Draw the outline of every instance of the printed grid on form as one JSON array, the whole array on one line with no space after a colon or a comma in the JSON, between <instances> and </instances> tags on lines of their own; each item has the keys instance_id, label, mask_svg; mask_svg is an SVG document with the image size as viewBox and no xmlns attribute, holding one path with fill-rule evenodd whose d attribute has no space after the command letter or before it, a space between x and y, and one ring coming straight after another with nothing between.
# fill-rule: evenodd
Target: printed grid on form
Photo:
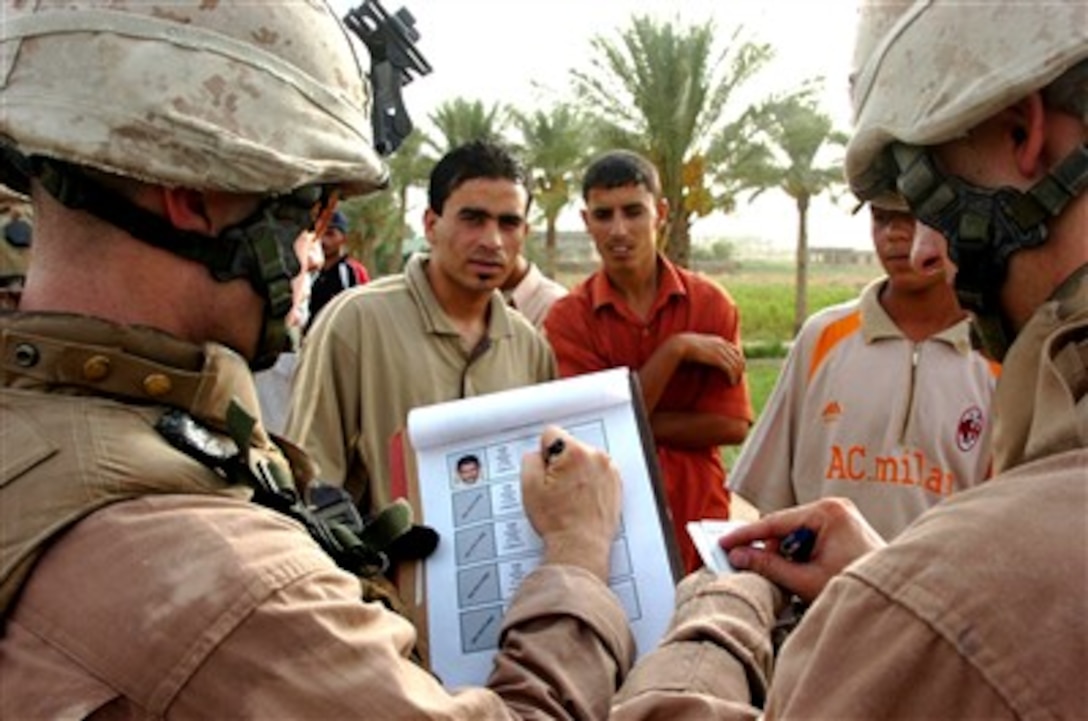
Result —
<instances>
[{"instance_id":1,"label":"printed grid on form","mask_svg":"<svg viewBox=\"0 0 1088 721\"><path fill-rule=\"evenodd\" d=\"M523 511L520 488L520 460L523 454L538 449L539 433L528 434L484 447L463 447L447 455L450 472L452 514L455 528L454 537L461 649L465 653L497 649L502 617L521 581L541 561L542 545ZM623 521L621 516L619 530L612 549L609 585L620 600L631 622L642 617ZM603 422L593 421L568 428L578 440L609 451ZM479 462L479 474L473 479L463 480L458 471L459 461L468 457Z\"/></svg>"}]
</instances>

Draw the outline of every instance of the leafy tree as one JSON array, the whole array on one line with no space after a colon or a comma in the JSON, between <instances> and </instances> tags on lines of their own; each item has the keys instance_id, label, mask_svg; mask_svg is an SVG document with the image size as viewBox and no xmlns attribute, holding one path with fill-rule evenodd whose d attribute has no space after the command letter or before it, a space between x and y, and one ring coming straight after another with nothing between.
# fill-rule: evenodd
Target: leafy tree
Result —
<instances>
[{"instance_id":1,"label":"leafy tree","mask_svg":"<svg viewBox=\"0 0 1088 721\"><path fill-rule=\"evenodd\" d=\"M431 139L429 143L440 155L471 140L501 140L508 125L508 111L496 103L487 108L481 100L472 101L459 97L442 103L428 118L442 135L441 143Z\"/></svg>"},{"instance_id":2,"label":"leafy tree","mask_svg":"<svg viewBox=\"0 0 1088 721\"><path fill-rule=\"evenodd\" d=\"M672 22L659 23L646 16L634 18L616 41L609 36L597 36L591 40L592 56L588 70L571 70L576 92L587 112L603 124L602 142L642 152L657 165L670 210L664 250L676 262L687 267L690 256L690 228L695 219L708 214L729 197L715 197L710 188L708 148L712 137L733 127L726 109L739 90L752 80L772 56L771 46L742 39L743 28L738 27L731 35L724 50L716 49L717 30L711 21L685 27ZM743 145L743 136L733 139Z\"/></svg>"},{"instance_id":3,"label":"leafy tree","mask_svg":"<svg viewBox=\"0 0 1088 721\"><path fill-rule=\"evenodd\" d=\"M705 261L715 263L728 263L734 260L736 255L736 249L734 245L731 241L724 239L718 239L708 246L704 245L702 246L696 245L693 249L693 259L700 261Z\"/></svg>"},{"instance_id":4,"label":"leafy tree","mask_svg":"<svg viewBox=\"0 0 1088 721\"><path fill-rule=\"evenodd\" d=\"M759 146L747 148L748 155L742 164L724 165L720 180L735 187L753 187L752 200L767 189L777 188L793 199L798 213L796 264L796 291L794 329L795 334L807 316L808 232L807 218L811 200L824 192L833 191L844 186L841 159L828 163L821 162L821 151L845 146L847 137L845 133L833 129L833 122L827 114L820 110L815 99L814 86L810 84L799 92L771 99L752 112L752 122L756 129L754 139Z\"/></svg>"},{"instance_id":5,"label":"leafy tree","mask_svg":"<svg viewBox=\"0 0 1088 721\"><path fill-rule=\"evenodd\" d=\"M547 111L538 110L532 113L512 112L513 122L520 134L524 160L532 176L534 199L545 222L545 257L543 267L544 273L554 278L557 267L557 219L564 208L569 204L587 154L588 125L582 115L570 105L560 104Z\"/></svg>"}]
</instances>

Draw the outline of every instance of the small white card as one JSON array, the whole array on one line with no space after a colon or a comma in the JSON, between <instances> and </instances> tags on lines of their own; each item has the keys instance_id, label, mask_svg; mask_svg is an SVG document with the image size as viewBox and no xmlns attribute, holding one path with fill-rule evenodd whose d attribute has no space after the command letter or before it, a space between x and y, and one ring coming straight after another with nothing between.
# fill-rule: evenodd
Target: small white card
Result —
<instances>
[{"instance_id":1,"label":"small white card","mask_svg":"<svg viewBox=\"0 0 1088 721\"><path fill-rule=\"evenodd\" d=\"M718 543L720 538L730 532L747 524L749 521L737 520L710 520L693 521L686 523L686 529L700 555L705 566L719 574L726 574L734 572L725 553Z\"/></svg>"}]
</instances>

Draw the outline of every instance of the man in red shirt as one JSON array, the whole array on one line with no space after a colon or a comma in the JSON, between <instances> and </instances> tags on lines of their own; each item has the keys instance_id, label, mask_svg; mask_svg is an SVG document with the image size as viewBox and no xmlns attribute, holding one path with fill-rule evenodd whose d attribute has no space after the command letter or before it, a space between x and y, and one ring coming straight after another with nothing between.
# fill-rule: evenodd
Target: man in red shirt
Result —
<instances>
[{"instance_id":1,"label":"man in red shirt","mask_svg":"<svg viewBox=\"0 0 1088 721\"><path fill-rule=\"evenodd\" d=\"M543 326L564 377L626 365L638 373L663 475L674 528L686 571L697 569L702 563L684 528L687 521L729 517L729 497L719 448L742 443L753 420L740 345L739 311L727 293L711 280L673 265L657 249L657 237L668 216L668 202L661 195L659 175L650 161L630 151L612 150L592 161L583 180L583 219L602 260L602 267L554 304Z\"/></svg>"}]
</instances>

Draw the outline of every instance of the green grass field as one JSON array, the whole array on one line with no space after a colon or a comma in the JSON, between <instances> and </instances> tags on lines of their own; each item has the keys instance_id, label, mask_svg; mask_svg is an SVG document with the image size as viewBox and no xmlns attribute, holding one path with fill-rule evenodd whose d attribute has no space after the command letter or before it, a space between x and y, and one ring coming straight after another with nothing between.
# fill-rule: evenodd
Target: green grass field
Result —
<instances>
[{"instance_id":1,"label":"green grass field","mask_svg":"<svg viewBox=\"0 0 1088 721\"><path fill-rule=\"evenodd\" d=\"M745 342L751 344L769 344L787 342L793 337L795 302L795 282L793 266L786 263L762 265L735 273L713 276L730 294L740 309L742 336ZM808 313L854 298L864 286L879 273L879 269L869 266L851 266L847 268L820 266L813 266L809 272L807 297Z\"/></svg>"}]
</instances>

